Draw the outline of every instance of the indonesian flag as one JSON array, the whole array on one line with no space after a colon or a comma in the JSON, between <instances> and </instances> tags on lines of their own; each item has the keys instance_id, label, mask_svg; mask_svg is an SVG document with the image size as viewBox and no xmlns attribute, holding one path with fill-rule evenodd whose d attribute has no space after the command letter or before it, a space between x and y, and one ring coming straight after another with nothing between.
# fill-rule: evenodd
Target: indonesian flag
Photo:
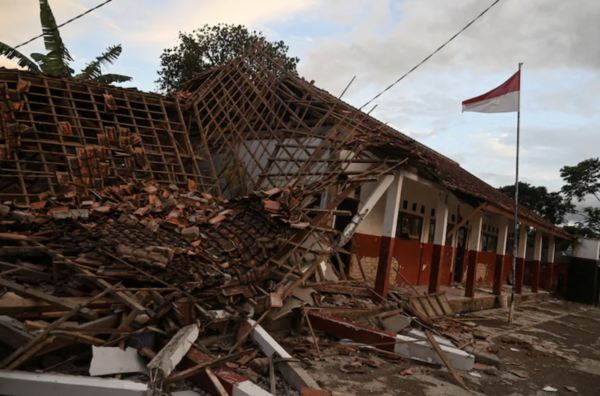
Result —
<instances>
[{"instance_id":1,"label":"indonesian flag","mask_svg":"<svg viewBox=\"0 0 600 396\"><path fill-rule=\"evenodd\" d=\"M520 73L519 70L503 84L487 93L482 95L462 102L462 112L496 113L513 112L519 110Z\"/></svg>"}]
</instances>

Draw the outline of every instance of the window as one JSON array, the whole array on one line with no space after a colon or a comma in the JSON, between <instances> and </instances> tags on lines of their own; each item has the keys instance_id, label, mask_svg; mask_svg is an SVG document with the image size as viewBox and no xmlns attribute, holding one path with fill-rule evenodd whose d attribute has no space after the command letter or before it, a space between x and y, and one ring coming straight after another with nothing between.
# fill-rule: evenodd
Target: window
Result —
<instances>
[{"instance_id":1,"label":"window","mask_svg":"<svg viewBox=\"0 0 600 396\"><path fill-rule=\"evenodd\" d=\"M413 203L412 206L412 211L415 212L417 211L417 203Z\"/></svg>"},{"instance_id":2,"label":"window","mask_svg":"<svg viewBox=\"0 0 600 396\"><path fill-rule=\"evenodd\" d=\"M409 209L408 208L408 202L407 200L403 200L402 208L405 210Z\"/></svg>"},{"instance_id":3,"label":"window","mask_svg":"<svg viewBox=\"0 0 600 396\"><path fill-rule=\"evenodd\" d=\"M421 214L425 214L425 206L423 205L421 205L420 212Z\"/></svg>"},{"instance_id":4,"label":"window","mask_svg":"<svg viewBox=\"0 0 600 396\"><path fill-rule=\"evenodd\" d=\"M435 220L430 220L429 229L429 236L428 243L434 243L435 231Z\"/></svg>"},{"instance_id":5,"label":"window","mask_svg":"<svg viewBox=\"0 0 600 396\"><path fill-rule=\"evenodd\" d=\"M413 240L419 240L420 242L421 237L422 223L423 219L420 217L400 212L398 215L398 223L396 233L397 238Z\"/></svg>"},{"instance_id":6,"label":"window","mask_svg":"<svg viewBox=\"0 0 600 396\"><path fill-rule=\"evenodd\" d=\"M490 234L484 233L482 236L482 251L485 252L496 252L497 244L497 240L498 240L497 236Z\"/></svg>"},{"instance_id":7,"label":"window","mask_svg":"<svg viewBox=\"0 0 600 396\"><path fill-rule=\"evenodd\" d=\"M452 246L452 243L453 235L446 237L445 245L448 246ZM452 223L448 223L447 226L446 235L454 228L454 224Z\"/></svg>"}]
</instances>

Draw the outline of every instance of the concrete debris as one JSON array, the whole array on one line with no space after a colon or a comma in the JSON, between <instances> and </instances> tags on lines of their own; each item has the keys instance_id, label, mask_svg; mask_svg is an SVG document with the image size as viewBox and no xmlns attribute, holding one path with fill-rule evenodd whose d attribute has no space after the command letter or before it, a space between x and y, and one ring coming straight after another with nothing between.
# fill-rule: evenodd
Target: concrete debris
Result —
<instances>
[{"instance_id":1,"label":"concrete debris","mask_svg":"<svg viewBox=\"0 0 600 396\"><path fill-rule=\"evenodd\" d=\"M124 373L135 373L139 372L144 373L147 371L144 359L139 355L136 349L129 347L122 351L119 347L100 347L92 346L92 352L93 356L89 370L90 376L99 376Z\"/></svg>"},{"instance_id":2,"label":"concrete debris","mask_svg":"<svg viewBox=\"0 0 600 396\"><path fill-rule=\"evenodd\" d=\"M169 341L165 347L161 349L151 362L147 364L148 369L157 371L165 379L173 370L186 354L198 337L199 331L197 325L193 324L182 328Z\"/></svg>"},{"instance_id":3,"label":"concrete debris","mask_svg":"<svg viewBox=\"0 0 600 396\"><path fill-rule=\"evenodd\" d=\"M109 378L95 378L48 373L35 373L16 371L6 371L0 370L0 391L3 395L14 396L29 396L33 395L56 396L76 395L95 396L103 396L107 395L116 396L145 396L147 391L147 385L143 383Z\"/></svg>"},{"instance_id":4,"label":"concrete debris","mask_svg":"<svg viewBox=\"0 0 600 396\"><path fill-rule=\"evenodd\" d=\"M382 325L385 330L393 333L398 333L406 328L410 325L411 321L410 317L405 316L401 315L394 315L392 316L386 317L381 320Z\"/></svg>"}]
</instances>

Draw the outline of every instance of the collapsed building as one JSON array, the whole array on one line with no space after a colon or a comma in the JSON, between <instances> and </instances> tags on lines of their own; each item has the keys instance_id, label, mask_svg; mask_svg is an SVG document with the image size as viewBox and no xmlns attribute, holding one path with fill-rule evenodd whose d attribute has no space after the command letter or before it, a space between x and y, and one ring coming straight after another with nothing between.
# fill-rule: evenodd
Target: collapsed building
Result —
<instances>
[{"instance_id":1,"label":"collapsed building","mask_svg":"<svg viewBox=\"0 0 600 396\"><path fill-rule=\"evenodd\" d=\"M523 295L526 284L534 294L555 284L554 240L571 236L526 208L519 208L520 235L510 232L514 202L452 161L282 68L256 47L243 57L198 75L180 92L161 95L16 70L0 69L0 269L4 289L0 333L12 351L0 364L1 369L16 370L47 354L82 343L96 348L138 345L152 363L161 358L163 344L144 341L140 334L153 331L167 343L216 331L227 333L228 323L243 323L225 357L244 359L242 347L250 334L269 358L276 351L296 389L318 388L260 326L302 309L318 330L339 335L356 325L329 316L328 303L337 294L350 296L343 317L365 308L407 310L426 325L433 317L450 313L446 300L432 307L409 305L402 287L425 287L429 294L437 296L444 285L464 282L464 297L474 298L478 282L492 285L494 295L501 296L512 269L512 243L517 245L516 292ZM202 373L209 363L226 362L202 345L189 349L194 340L184 350L192 368L173 374L168 370L151 369L149 382L153 390ZM430 345L416 353L423 359L439 353L441 362L467 370L473 357L447 344L440 346L429 336ZM532 261L526 261L528 227L536 230ZM358 326L345 336L365 342L362 332L376 331ZM73 317L88 320L70 328L61 324ZM230 374L219 372L209 388L218 386ZM407 355L408 350L393 346L387 350ZM385 342L391 335L377 332Z\"/></svg>"}]
</instances>

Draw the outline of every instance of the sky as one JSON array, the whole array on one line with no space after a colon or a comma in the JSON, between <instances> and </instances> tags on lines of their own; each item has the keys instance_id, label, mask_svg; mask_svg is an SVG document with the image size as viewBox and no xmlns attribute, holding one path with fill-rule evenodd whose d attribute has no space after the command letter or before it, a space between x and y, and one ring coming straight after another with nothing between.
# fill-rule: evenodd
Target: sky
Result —
<instances>
[{"instance_id":1,"label":"sky","mask_svg":"<svg viewBox=\"0 0 600 396\"><path fill-rule=\"evenodd\" d=\"M472 173L496 187L514 183L517 114L513 113L499 114L461 113L461 102L495 88L517 71L519 62L523 62L521 107L521 180L557 192L561 187L560 168L598 155L600 115L600 51L596 41L600 35L600 0L501 0L496 6L431 59L376 101L375 117L454 160ZM103 7L61 29L61 34L75 60L72 67L78 71L110 45L123 44L123 55L108 71L133 76L133 82L123 84L148 91L155 90L160 55L163 49L176 45L178 31L189 32L206 24L228 23L243 24L253 30L261 30L269 40L282 40L290 46L289 55L300 57L299 74L338 96L355 75L355 80L343 98L352 105L360 107L432 52L490 5L492 0L114 0ZM16 45L40 33L39 6L36 0L0 0L0 42ZM50 0L57 22L61 23L98 4L104 0ZM24 53L43 52L42 39L21 48ZM0 66L11 67L15 64L0 57Z\"/></svg>"}]
</instances>

